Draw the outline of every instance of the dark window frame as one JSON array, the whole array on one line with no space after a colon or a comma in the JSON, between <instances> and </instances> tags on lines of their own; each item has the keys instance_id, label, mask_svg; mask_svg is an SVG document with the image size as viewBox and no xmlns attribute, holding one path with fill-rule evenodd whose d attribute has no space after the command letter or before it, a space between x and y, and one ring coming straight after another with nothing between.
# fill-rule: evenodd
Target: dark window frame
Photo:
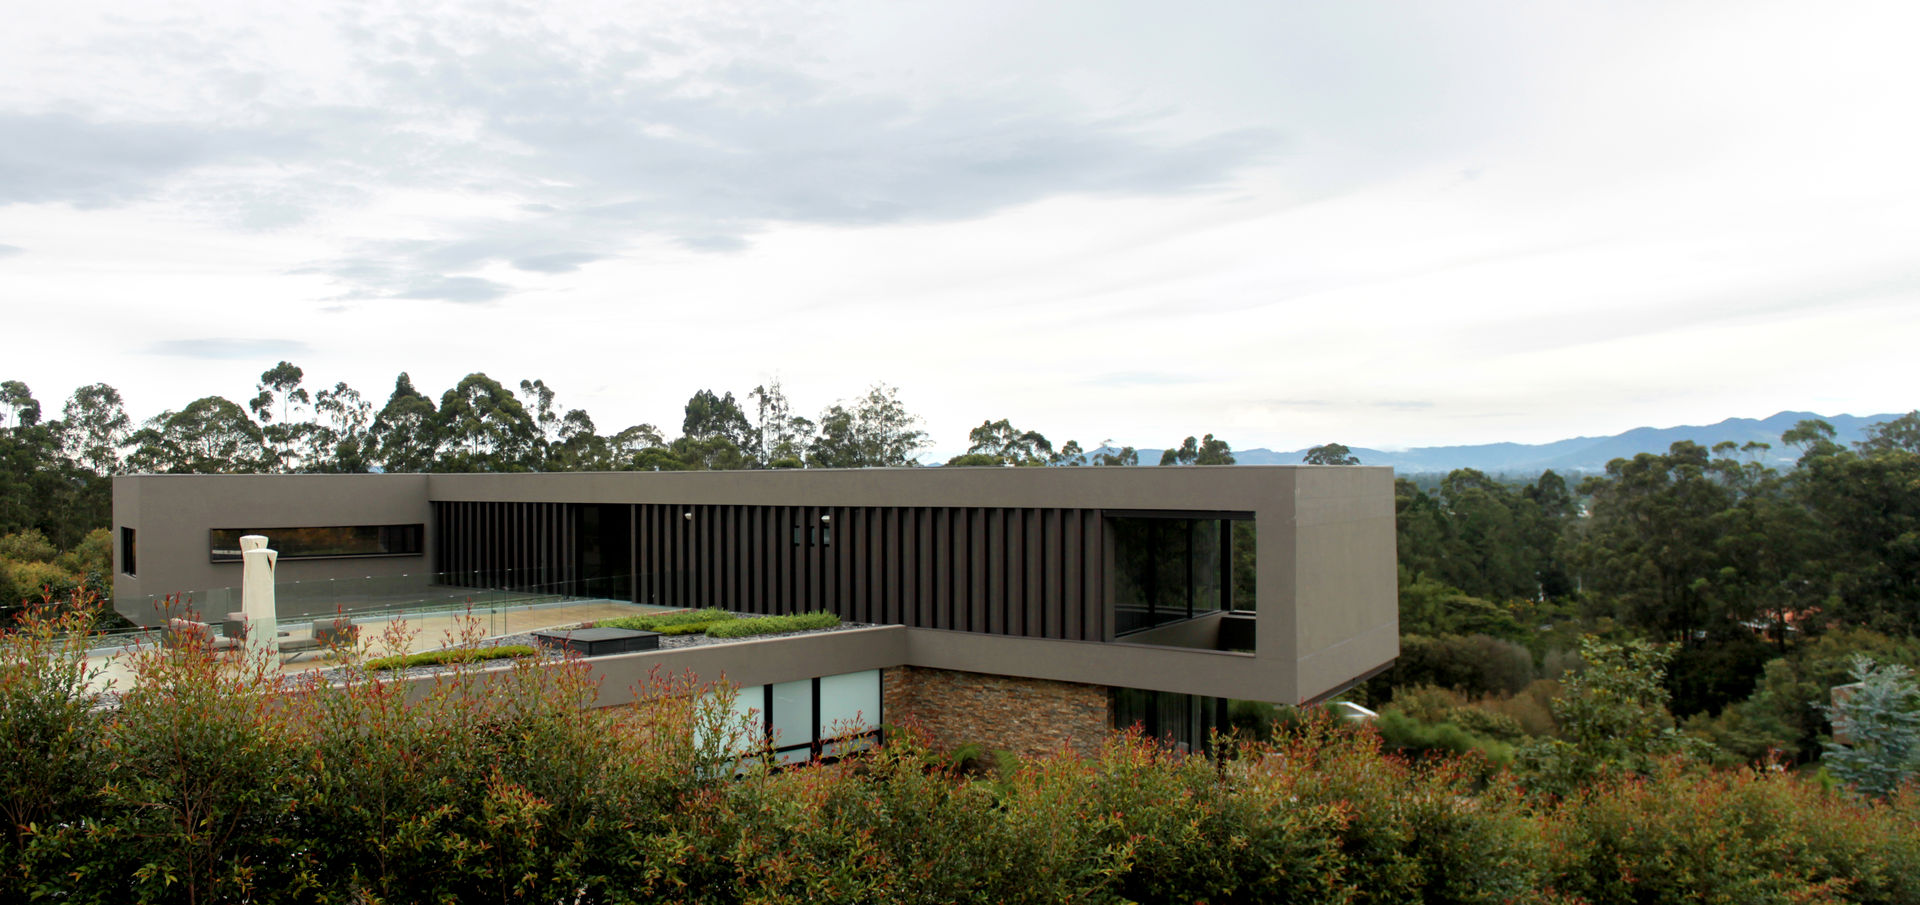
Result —
<instances>
[{"instance_id":1,"label":"dark window frame","mask_svg":"<svg viewBox=\"0 0 1920 905\"><path fill-rule=\"evenodd\" d=\"M1147 586L1140 589L1145 601L1146 623L1120 630L1121 619L1117 600L1111 602L1109 615L1116 629L1113 636L1117 639L1216 612L1232 612L1234 590L1233 571L1234 525L1240 522L1253 523L1253 512L1229 510L1132 510L1110 509L1102 511L1103 529L1111 537L1117 537L1117 522L1122 520L1143 521L1168 521L1182 523L1184 530L1180 531L1184 577L1183 612L1171 611L1161 618L1158 568L1147 569ZM1200 590L1196 546L1198 525L1215 522L1218 534L1217 562L1208 565L1217 569L1219 601L1216 609L1197 613L1197 596ZM1119 579L1115 571L1122 565L1116 556L1109 559L1107 577L1110 586L1117 587Z\"/></svg>"},{"instance_id":2,"label":"dark window frame","mask_svg":"<svg viewBox=\"0 0 1920 905\"><path fill-rule=\"evenodd\" d=\"M214 564L239 563L244 559L238 549L238 539L243 536L256 534L268 536L270 547L278 551L280 560L362 559L378 558L421 557L425 555L425 523L399 523L398 524L311 526L269 528L213 528L208 531L209 561ZM386 548L377 552L358 551L346 552L304 552L298 544L287 544L288 540L299 537L299 532L334 531L361 531L370 529L376 530L375 541ZM223 534L229 535L234 546L222 548Z\"/></svg>"}]
</instances>

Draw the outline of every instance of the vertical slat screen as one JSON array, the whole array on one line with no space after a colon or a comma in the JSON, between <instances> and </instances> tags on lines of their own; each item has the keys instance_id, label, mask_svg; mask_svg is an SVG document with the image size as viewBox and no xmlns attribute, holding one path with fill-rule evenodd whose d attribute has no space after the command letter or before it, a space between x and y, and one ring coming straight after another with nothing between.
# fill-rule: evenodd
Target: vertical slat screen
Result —
<instances>
[{"instance_id":1,"label":"vertical slat screen","mask_svg":"<svg viewBox=\"0 0 1920 905\"><path fill-rule=\"evenodd\" d=\"M714 506L643 504L602 507L597 522L582 523L573 503L435 502L434 567L448 584L566 590L576 580L583 542L581 527L618 518L631 545L627 550L602 548L603 567L630 569L633 597L638 602L775 614L825 608L851 621L1067 639L1101 640L1109 627L1104 608L1103 520L1098 510L1060 509Z\"/></svg>"}]
</instances>

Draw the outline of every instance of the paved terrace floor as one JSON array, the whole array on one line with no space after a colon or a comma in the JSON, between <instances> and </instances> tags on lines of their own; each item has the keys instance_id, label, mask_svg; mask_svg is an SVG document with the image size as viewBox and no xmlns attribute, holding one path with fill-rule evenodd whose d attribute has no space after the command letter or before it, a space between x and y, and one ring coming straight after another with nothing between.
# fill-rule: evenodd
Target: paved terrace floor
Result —
<instances>
[{"instance_id":1,"label":"paved terrace floor","mask_svg":"<svg viewBox=\"0 0 1920 905\"><path fill-rule=\"evenodd\" d=\"M479 637L488 638L572 626L586 621L675 611L682 608L634 604L615 601L584 601L573 603L508 609L496 612L475 612L469 617L455 612L406 618L403 625L411 632L407 652L419 652L457 644L470 629L463 623L470 617L477 625ZM112 687L124 689L133 682L129 648L90 656L87 666L101 670L94 682L94 688ZM391 623L385 620L357 619L368 658L401 652L389 646L387 636ZM285 676L339 665L339 659L327 651L319 650L282 658L279 670ZM288 624L296 626L283 641L311 640L311 628L302 621L288 620Z\"/></svg>"}]
</instances>

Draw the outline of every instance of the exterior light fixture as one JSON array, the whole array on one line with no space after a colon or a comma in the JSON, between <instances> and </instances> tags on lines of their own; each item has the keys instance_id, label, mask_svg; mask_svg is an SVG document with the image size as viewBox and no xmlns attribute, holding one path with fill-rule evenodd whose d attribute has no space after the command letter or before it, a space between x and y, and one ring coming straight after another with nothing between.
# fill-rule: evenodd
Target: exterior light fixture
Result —
<instances>
[{"instance_id":1,"label":"exterior light fixture","mask_svg":"<svg viewBox=\"0 0 1920 905\"><path fill-rule=\"evenodd\" d=\"M831 514L822 514L820 517L820 521L823 523L831 523L832 519Z\"/></svg>"},{"instance_id":2,"label":"exterior light fixture","mask_svg":"<svg viewBox=\"0 0 1920 905\"><path fill-rule=\"evenodd\" d=\"M691 521L694 517L694 513L690 510L686 510L688 511L683 512L683 519Z\"/></svg>"}]
</instances>

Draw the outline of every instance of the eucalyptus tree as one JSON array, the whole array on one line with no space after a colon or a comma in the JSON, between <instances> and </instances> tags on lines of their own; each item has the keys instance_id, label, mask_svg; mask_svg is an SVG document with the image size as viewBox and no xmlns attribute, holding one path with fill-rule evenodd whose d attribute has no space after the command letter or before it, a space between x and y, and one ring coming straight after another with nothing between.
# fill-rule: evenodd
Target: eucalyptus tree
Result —
<instances>
[{"instance_id":1,"label":"eucalyptus tree","mask_svg":"<svg viewBox=\"0 0 1920 905\"><path fill-rule=\"evenodd\" d=\"M441 439L440 416L432 400L414 387L407 373L403 372L396 378L394 390L370 426L366 446L370 451L368 460L388 473L432 471L437 462Z\"/></svg>"},{"instance_id":2,"label":"eucalyptus tree","mask_svg":"<svg viewBox=\"0 0 1920 905\"><path fill-rule=\"evenodd\" d=\"M1360 465L1361 461L1347 446L1337 443L1328 443L1310 448L1303 458L1303 463L1315 465Z\"/></svg>"},{"instance_id":3,"label":"eucalyptus tree","mask_svg":"<svg viewBox=\"0 0 1920 905\"><path fill-rule=\"evenodd\" d=\"M750 422L730 391L721 396L706 388L695 392L685 405L682 434L687 443L680 446L684 450L700 450L692 455L703 461L723 463L728 469L750 467L759 459L759 433ZM724 453L720 444L714 441L722 441L736 451L737 455Z\"/></svg>"},{"instance_id":4,"label":"eucalyptus tree","mask_svg":"<svg viewBox=\"0 0 1920 905\"><path fill-rule=\"evenodd\" d=\"M524 471L535 467L539 429L533 418L512 391L483 373L477 372L468 375L442 395L438 416L439 435L442 443L435 470L453 472L492 471Z\"/></svg>"},{"instance_id":5,"label":"eucalyptus tree","mask_svg":"<svg viewBox=\"0 0 1920 905\"><path fill-rule=\"evenodd\" d=\"M1217 439L1211 434L1206 434L1202 440L1189 435L1178 447L1165 450L1159 463L1163 466L1176 465L1231 465L1236 463L1230 446L1226 441Z\"/></svg>"},{"instance_id":6,"label":"eucalyptus tree","mask_svg":"<svg viewBox=\"0 0 1920 905\"><path fill-rule=\"evenodd\" d=\"M320 390L314 394L313 406L317 415L324 419L316 422L308 433L303 458L309 471L344 473L363 473L369 470L373 451L370 436L373 415L372 404L344 382L337 382L333 388Z\"/></svg>"},{"instance_id":7,"label":"eucalyptus tree","mask_svg":"<svg viewBox=\"0 0 1920 905\"><path fill-rule=\"evenodd\" d=\"M763 467L797 467L804 461L809 443L817 427L810 419L793 414L791 404L777 378L767 384L755 387L747 396L754 402L757 416L755 426L757 449Z\"/></svg>"},{"instance_id":8,"label":"eucalyptus tree","mask_svg":"<svg viewBox=\"0 0 1920 905\"><path fill-rule=\"evenodd\" d=\"M819 419L819 433L808 449L807 464L812 467L896 467L916 465L915 455L930 443L925 432L919 429L920 418L908 412L899 400L897 389L879 383L871 387L866 395L852 402L843 401L830 407Z\"/></svg>"},{"instance_id":9,"label":"eucalyptus tree","mask_svg":"<svg viewBox=\"0 0 1920 905\"><path fill-rule=\"evenodd\" d=\"M302 385L304 370L284 360L260 374L255 396L248 401L248 408L262 426L262 435L267 445L275 452L275 466L282 471L303 471L308 466L304 456L315 426L306 416L310 415L311 395Z\"/></svg>"},{"instance_id":10,"label":"eucalyptus tree","mask_svg":"<svg viewBox=\"0 0 1920 905\"><path fill-rule=\"evenodd\" d=\"M982 464L1001 464L1027 467L1047 465L1054 461L1055 453L1053 445L1045 436L1036 431L1022 430L1013 426L1007 418L996 421L986 421L969 432L970 445L965 455L971 457L986 457L996 461Z\"/></svg>"},{"instance_id":11,"label":"eucalyptus tree","mask_svg":"<svg viewBox=\"0 0 1920 905\"><path fill-rule=\"evenodd\" d=\"M121 393L103 382L77 388L65 404L60 421L63 447L74 462L94 475L109 476L120 473L122 460L121 450L126 446L131 430L131 420L125 411Z\"/></svg>"},{"instance_id":12,"label":"eucalyptus tree","mask_svg":"<svg viewBox=\"0 0 1920 905\"><path fill-rule=\"evenodd\" d=\"M167 410L153 417L128 439L134 449L127 459L128 470L147 473L246 474L272 472L279 458L268 444L260 428L240 405L222 397L211 396L198 399L177 411Z\"/></svg>"}]
</instances>

